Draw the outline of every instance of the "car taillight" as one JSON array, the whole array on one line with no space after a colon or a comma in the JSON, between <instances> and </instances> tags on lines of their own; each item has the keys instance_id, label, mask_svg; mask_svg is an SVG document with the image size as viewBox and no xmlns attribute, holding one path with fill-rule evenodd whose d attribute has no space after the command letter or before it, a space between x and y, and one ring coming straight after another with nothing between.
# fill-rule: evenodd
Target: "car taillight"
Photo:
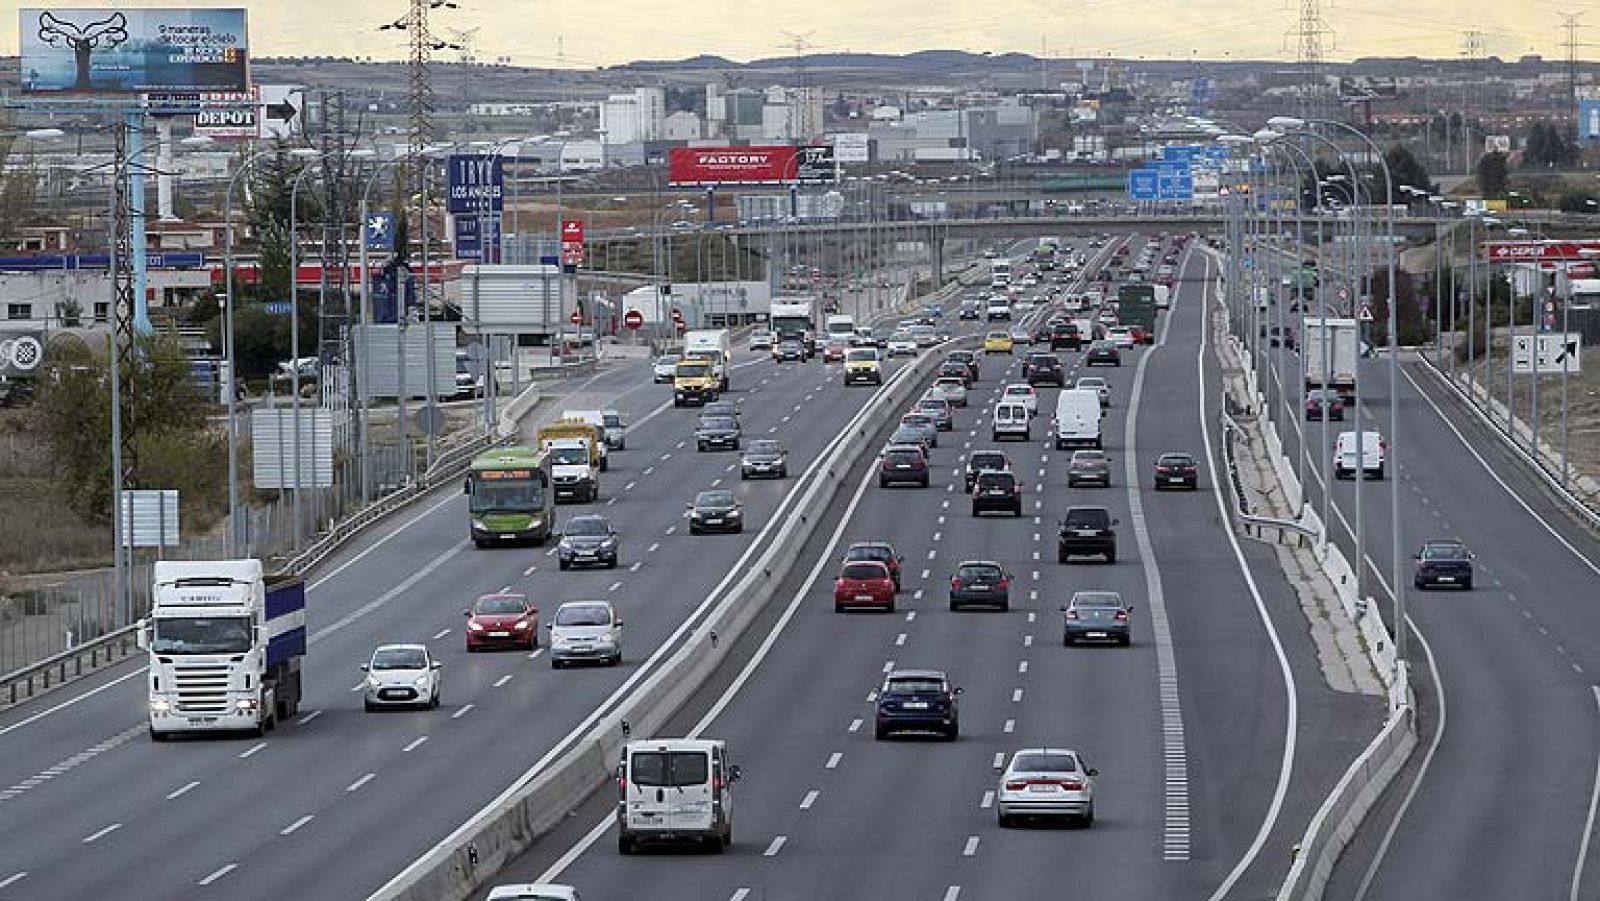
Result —
<instances>
[{"instance_id":1,"label":"car taillight","mask_svg":"<svg viewBox=\"0 0 1600 901\"><path fill-rule=\"evenodd\" d=\"M1126 611L1119 610L1114 615L1114 619L1118 621L1127 621L1128 615Z\"/></svg>"},{"instance_id":2,"label":"car taillight","mask_svg":"<svg viewBox=\"0 0 1600 901\"><path fill-rule=\"evenodd\" d=\"M1008 588L1009 582L1008 578L1002 577L998 583L998 587L1003 590Z\"/></svg>"},{"instance_id":3,"label":"car taillight","mask_svg":"<svg viewBox=\"0 0 1600 901\"><path fill-rule=\"evenodd\" d=\"M723 787L723 777L719 774L714 774L712 781L712 787L714 792L720 792Z\"/></svg>"},{"instance_id":4,"label":"car taillight","mask_svg":"<svg viewBox=\"0 0 1600 901\"><path fill-rule=\"evenodd\" d=\"M961 583L959 577L952 577L950 586L952 590L957 590L961 587Z\"/></svg>"},{"instance_id":5,"label":"car taillight","mask_svg":"<svg viewBox=\"0 0 1600 901\"><path fill-rule=\"evenodd\" d=\"M1025 790L1028 784L1027 780L1007 780L1004 788L1008 791L1020 791Z\"/></svg>"},{"instance_id":6,"label":"car taillight","mask_svg":"<svg viewBox=\"0 0 1600 901\"><path fill-rule=\"evenodd\" d=\"M1084 787L1082 782L1074 780L1066 780L1055 783L1065 790L1072 791L1080 791Z\"/></svg>"},{"instance_id":7,"label":"car taillight","mask_svg":"<svg viewBox=\"0 0 1600 901\"><path fill-rule=\"evenodd\" d=\"M1073 610L1067 610L1065 616L1065 618L1069 620L1078 620L1079 618L1077 611Z\"/></svg>"}]
</instances>

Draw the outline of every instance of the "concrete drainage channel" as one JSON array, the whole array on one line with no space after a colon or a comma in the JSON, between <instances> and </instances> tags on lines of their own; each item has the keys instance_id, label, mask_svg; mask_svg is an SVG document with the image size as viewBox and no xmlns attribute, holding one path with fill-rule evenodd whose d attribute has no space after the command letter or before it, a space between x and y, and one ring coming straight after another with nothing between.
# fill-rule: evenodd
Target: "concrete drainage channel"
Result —
<instances>
[{"instance_id":1,"label":"concrete drainage channel","mask_svg":"<svg viewBox=\"0 0 1600 901\"><path fill-rule=\"evenodd\" d=\"M1331 586L1346 617L1358 629L1371 666L1383 681L1388 694L1388 717L1382 729L1350 765L1312 817L1300 841L1291 867L1275 896L1278 901L1318 901L1344 848L1399 770L1405 766L1418 743L1415 710L1406 672L1397 670L1390 634L1378 613L1357 596L1355 570L1335 542L1323 540L1296 552L1312 555L1317 569ZM1243 371L1251 407L1262 410L1266 399L1260 392L1256 374L1250 367L1251 358L1225 331L1225 313L1214 313L1210 324L1216 337L1216 352L1224 367ZM1304 497L1292 463L1284 454L1280 438L1269 422L1258 426L1272 469L1272 476L1287 497ZM1299 520L1284 523L1284 529L1303 534L1325 535L1327 528L1307 504ZM1249 530L1249 520L1271 521L1243 515L1235 503L1232 513ZM1223 416L1229 428L1241 428L1229 417Z\"/></svg>"},{"instance_id":2,"label":"concrete drainage channel","mask_svg":"<svg viewBox=\"0 0 1600 901\"><path fill-rule=\"evenodd\" d=\"M566 815L611 778L611 767L624 742L620 725L627 720L633 736L651 736L697 693L739 643L741 635L759 617L800 561L800 553L826 517L797 513L789 516L770 544L667 661L599 720L570 749L541 770L537 765L509 790L370 897L369 901L452 901L466 898L483 881L565 819ZM846 426L799 492L795 511L824 511L847 482L847 474L866 455L876 452L871 439L892 412L916 397L943 355L929 351L897 372ZM977 339L968 337L945 343L939 351L974 345Z\"/></svg>"}]
</instances>

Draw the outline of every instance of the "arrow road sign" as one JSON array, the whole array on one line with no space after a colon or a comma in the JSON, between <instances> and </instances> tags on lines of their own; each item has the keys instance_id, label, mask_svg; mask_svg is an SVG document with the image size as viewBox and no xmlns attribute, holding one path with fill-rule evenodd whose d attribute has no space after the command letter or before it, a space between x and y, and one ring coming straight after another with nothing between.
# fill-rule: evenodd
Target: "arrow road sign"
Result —
<instances>
[{"instance_id":1,"label":"arrow road sign","mask_svg":"<svg viewBox=\"0 0 1600 901\"><path fill-rule=\"evenodd\" d=\"M287 122L293 119L299 111L288 99L278 103L266 104L265 111L267 118L283 122Z\"/></svg>"}]
</instances>

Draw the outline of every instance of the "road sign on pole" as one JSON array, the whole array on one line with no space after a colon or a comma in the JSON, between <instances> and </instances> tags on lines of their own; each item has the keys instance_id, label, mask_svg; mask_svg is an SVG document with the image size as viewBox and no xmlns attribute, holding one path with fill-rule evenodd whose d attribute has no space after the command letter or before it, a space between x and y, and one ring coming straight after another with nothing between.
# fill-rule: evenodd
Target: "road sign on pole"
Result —
<instances>
[{"instance_id":1,"label":"road sign on pole","mask_svg":"<svg viewBox=\"0 0 1600 901\"><path fill-rule=\"evenodd\" d=\"M1360 307L1358 319L1363 322L1373 322L1374 318L1370 304L1362 303Z\"/></svg>"},{"instance_id":2,"label":"road sign on pole","mask_svg":"<svg viewBox=\"0 0 1600 901\"><path fill-rule=\"evenodd\" d=\"M1153 201L1159 198L1159 171L1154 169L1137 169L1129 171L1128 176L1127 189L1128 199L1132 201Z\"/></svg>"},{"instance_id":3,"label":"road sign on pole","mask_svg":"<svg viewBox=\"0 0 1600 901\"><path fill-rule=\"evenodd\" d=\"M1581 333L1543 333L1536 335L1519 335L1515 337L1512 350L1513 373L1549 375L1565 372L1571 374L1581 373L1581 354L1582 338Z\"/></svg>"},{"instance_id":4,"label":"road sign on pole","mask_svg":"<svg viewBox=\"0 0 1600 901\"><path fill-rule=\"evenodd\" d=\"M581 309L575 307L569 317L569 320L573 326L577 326L581 325L583 320Z\"/></svg>"},{"instance_id":5,"label":"road sign on pole","mask_svg":"<svg viewBox=\"0 0 1600 901\"><path fill-rule=\"evenodd\" d=\"M644 317L641 311L635 309L626 311L623 321L624 326L630 330L636 330L642 327L644 323Z\"/></svg>"}]
</instances>

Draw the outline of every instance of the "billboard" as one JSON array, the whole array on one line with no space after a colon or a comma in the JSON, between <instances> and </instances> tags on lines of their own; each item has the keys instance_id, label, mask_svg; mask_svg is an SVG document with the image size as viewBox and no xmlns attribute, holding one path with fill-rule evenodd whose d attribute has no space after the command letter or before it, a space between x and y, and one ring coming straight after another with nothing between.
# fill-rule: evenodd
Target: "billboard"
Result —
<instances>
[{"instance_id":1,"label":"billboard","mask_svg":"<svg viewBox=\"0 0 1600 901\"><path fill-rule=\"evenodd\" d=\"M193 115L193 133L217 139L239 138L252 139L260 137L259 114L259 94L254 90L246 92L204 92L200 94L200 110Z\"/></svg>"},{"instance_id":2,"label":"billboard","mask_svg":"<svg viewBox=\"0 0 1600 901\"><path fill-rule=\"evenodd\" d=\"M582 220L562 220L560 224L561 229L560 238L560 248L561 264L566 267L574 267L582 265L584 253L584 224Z\"/></svg>"},{"instance_id":3,"label":"billboard","mask_svg":"<svg viewBox=\"0 0 1600 901\"><path fill-rule=\"evenodd\" d=\"M797 162L796 148L788 145L766 146L690 148L670 148L669 153L669 183L675 185L776 184L791 182L795 179Z\"/></svg>"},{"instance_id":4,"label":"billboard","mask_svg":"<svg viewBox=\"0 0 1600 901\"><path fill-rule=\"evenodd\" d=\"M797 160L795 171L795 179L802 184L826 184L838 182L838 164L835 154L835 148L830 145L800 146L795 149Z\"/></svg>"},{"instance_id":5,"label":"billboard","mask_svg":"<svg viewBox=\"0 0 1600 901\"><path fill-rule=\"evenodd\" d=\"M1492 262L1508 263L1515 262L1578 262L1600 254L1600 241L1590 240L1568 241L1532 241L1519 241L1488 242L1484 244L1486 259Z\"/></svg>"},{"instance_id":6,"label":"billboard","mask_svg":"<svg viewBox=\"0 0 1600 901\"><path fill-rule=\"evenodd\" d=\"M1579 101L1579 126L1578 130L1580 139L1585 141L1600 140L1600 99L1584 99Z\"/></svg>"},{"instance_id":7,"label":"billboard","mask_svg":"<svg viewBox=\"0 0 1600 901\"><path fill-rule=\"evenodd\" d=\"M865 163L870 161L869 146L869 135L865 132L846 132L833 135L833 145L836 160L841 163Z\"/></svg>"},{"instance_id":8,"label":"billboard","mask_svg":"<svg viewBox=\"0 0 1600 901\"><path fill-rule=\"evenodd\" d=\"M502 157L494 154L452 154L447 159L448 185L448 211L453 214L476 214L483 210L487 200L489 212L501 212L503 207L503 176Z\"/></svg>"},{"instance_id":9,"label":"billboard","mask_svg":"<svg viewBox=\"0 0 1600 901\"><path fill-rule=\"evenodd\" d=\"M246 13L244 9L60 9L24 8L20 15L20 80L25 93L136 93L156 91L249 91Z\"/></svg>"}]
</instances>

